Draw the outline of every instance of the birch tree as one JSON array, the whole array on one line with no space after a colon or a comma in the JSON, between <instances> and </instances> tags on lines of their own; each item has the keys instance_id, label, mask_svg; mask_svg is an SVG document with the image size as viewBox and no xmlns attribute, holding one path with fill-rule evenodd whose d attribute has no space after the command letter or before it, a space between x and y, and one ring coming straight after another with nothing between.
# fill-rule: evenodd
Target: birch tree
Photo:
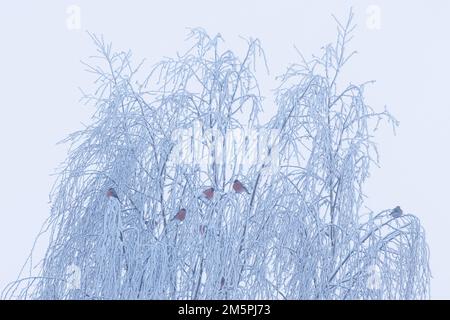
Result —
<instances>
[{"instance_id":1,"label":"birch tree","mask_svg":"<svg viewBox=\"0 0 450 320\"><path fill-rule=\"evenodd\" d=\"M3 298L42 299L423 299L429 296L429 251L419 219L410 213L392 214L392 209L369 211L365 208L363 187L372 166L378 164L378 153L373 136L380 124L385 123L395 128L398 122L387 110L377 111L365 103L364 90L370 83L342 84L340 74L355 52L347 51L354 27L351 14L346 23L337 22L337 40L323 47L320 54L309 59L302 56L279 77L279 86L275 91L276 115L265 124L259 120L264 102L258 86L255 68L265 68L265 58L259 39L246 39L247 51L241 56L225 49L221 35L210 37L203 29L191 29L188 40L193 46L183 54L162 60L146 75L143 62L134 67L131 52L117 52L100 37L92 36L98 54L85 66L96 78L93 93L83 93L83 101L96 106L92 123L63 141L71 146L52 192L51 213L42 230L51 236L44 259L35 265L30 255L18 279L3 290ZM246 192L237 189L235 180L242 184Z\"/></svg>"}]
</instances>

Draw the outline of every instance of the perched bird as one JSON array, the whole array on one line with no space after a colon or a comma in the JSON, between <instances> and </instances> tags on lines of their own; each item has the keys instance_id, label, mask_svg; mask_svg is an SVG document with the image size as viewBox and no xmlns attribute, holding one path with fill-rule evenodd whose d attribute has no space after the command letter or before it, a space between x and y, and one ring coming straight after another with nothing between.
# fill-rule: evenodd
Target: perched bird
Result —
<instances>
[{"instance_id":1,"label":"perched bird","mask_svg":"<svg viewBox=\"0 0 450 320\"><path fill-rule=\"evenodd\" d=\"M185 220L186 214L186 209L182 208L183 209L180 209L176 215L172 218L172 220L176 219L180 221L181 221Z\"/></svg>"},{"instance_id":2,"label":"perched bird","mask_svg":"<svg viewBox=\"0 0 450 320\"><path fill-rule=\"evenodd\" d=\"M204 190L203 190L202 194L197 197L199 199L203 201L206 200L212 200L213 197L214 199L214 188L212 187Z\"/></svg>"},{"instance_id":3,"label":"perched bird","mask_svg":"<svg viewBox=\"0 0 450 320\"><path fill-rule=\"evenodd\" d=\"M240 181L236 179L233 183L233 190L237 193L241 193L245 192L249 194L251 193L247 190L247 189Z\"/></svg>"},{"instance_id":4,"label":"perched bird","mask_svg":"<svg viewBox=\"0 0 450 320\"><path fill-rule=\"evenodd\" d=\"M114 188L113 189L112 187L108 189L106 194L108 198L109 198L113 197L119 200L118 196Z\"/></svg>"},{"instance_id":5,"label":"perched bird","mask_svg":"<svg viewBox=\"0 0 450 320\"><path fill-rule=\"evenodd\" d=\"M222 290L225 284L225 279L223 276L221 279L220 286L220 290Z\"/></svg>"},{"instance_id":6,"label":"perched bird","mask_svg":"<svg viewBox=\"0 0 450 320\"><path fill-rule=\"evenodd\" d=\"M399 218L401 215L402 217L403 211L400 207L401 206L397 206L391 211L390 215L394 218Z\"/></svg>"},{"instance_id":7,"label":"perched bird","mask_svg":"<svg viewBox=\"0 0 450 320\"><path fill-rule=\"evenodd\" d=\"M210 200L214 197L214 193L215 189L212 187L209 188L203 191L201 196L208 200Z\"/></svg>"}]
</instances>

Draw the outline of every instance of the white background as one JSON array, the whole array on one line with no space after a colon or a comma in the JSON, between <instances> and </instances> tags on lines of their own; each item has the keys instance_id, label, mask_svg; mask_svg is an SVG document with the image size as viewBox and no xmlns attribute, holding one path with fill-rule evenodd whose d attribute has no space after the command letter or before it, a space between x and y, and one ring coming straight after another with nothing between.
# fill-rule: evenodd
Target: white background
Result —
<instances>
[{"instance_id":1,"label":"white background","mask_svg":"<svg viewBox=\"0 0 450 320\"><path fill-rule=\"evenodd\" d=\"M401 123L395 137L386 125L377 135L381 159L381 168L373 168L371 177L366 186L367 206L376 211L400 205L406 211L417 215L425 227L431 252L432 298L450 299L450 215L448 210L450 174L450 109L448 76L450 72L450 1L419 1L244 1L115 1L60 1L56 2L12 1L0 6L0 94L0 289L16 277L32 246L35 237L49 212L48 195L55 177L50 175L66 155L67 146L55 146L56 142L82 127L81 123L88 123L93 108L80 105L78 87L91 88L92 76L84 72L80 61L95 53L92 43L85 31L101 34L119 50L133 49L137 62L146 57L149 66L164 56L171 56L185 48L186 27L204 27L211 35L220 32L226 41L224 46L243 53L243 42L238 36L259 38L264 46L272 78L284 71L287 64L298 59L294 44L307 56L319 52L320 47L334 39L336 29L331 13L344 20L352 5L358 26L351 48L359 52L348 67L345 77L353 82L376 79L377 83L367 91L368 103L381 110L385 104ZM268 97L265 107L269 115L274 112L270 90L277 84L261 70L263 94ZM71 4L80 7L80 29L68 29L67 20L71 14L67 9ZM380 29L373 29L365 23L371 17L367 10L371 4L380 9Z\"/></svg>"}]
</instances>

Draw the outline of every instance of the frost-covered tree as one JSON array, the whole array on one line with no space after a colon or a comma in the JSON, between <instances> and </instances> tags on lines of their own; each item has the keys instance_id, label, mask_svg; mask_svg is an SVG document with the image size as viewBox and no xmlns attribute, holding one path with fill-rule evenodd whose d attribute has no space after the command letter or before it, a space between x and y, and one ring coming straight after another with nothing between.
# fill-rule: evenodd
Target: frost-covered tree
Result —
<instances>
[{"instance_id":1,"label":"frost-covered tree","mask_svg":"<svg viewBox=\"0 0 450 320\"><path fill-rule=\"evenodd\" d=\"M397 122L388 111L377 112L364 101L364 90L368 83L344 85L340 79L341 70L354 53L346 51L354 27L351 14L346 24L337 23L337 41L324 47L321 54L291 65L281 77L275 100L279 111L267 124L259 121L263 103L255 73L257 61L266 62L259 40L249 39L244 57L223 49L221 36L210 37L201 29L190 30L192 47L185 53L159 63L145 76L141 64L133 68L130 52L116 52L101 38L92 36L97 48L99 63L85 65L97 78L94 93L84 93L83 100L96 106L92 124L68 137L71 148L52 193L51 215L42 230L50 232L50 242L44 258L27 276L24 268L18 280L7 286L3 292L4 298L61 299L420 299L429 297L429 254L423 230L417 217L399 211L364 212L363 184L369 175L370 165L379 163L373 135L381 121L396 127ZM30 258L25 267L34 266Z\"/></svg>"}]
</instances>

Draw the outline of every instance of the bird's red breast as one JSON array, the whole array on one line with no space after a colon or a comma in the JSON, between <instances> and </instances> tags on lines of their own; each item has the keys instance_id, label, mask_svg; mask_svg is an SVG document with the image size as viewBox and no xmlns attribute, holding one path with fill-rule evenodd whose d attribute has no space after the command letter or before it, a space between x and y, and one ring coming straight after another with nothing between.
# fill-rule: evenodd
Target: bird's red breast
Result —
<instances>
[{"instance_id":1,"label":"bird's red breast","mask_svg":"<svg viewBox=\"0 0 450 320\"><path fill-rule=\"evenodd\" d=\"M176 214L174 218L180 221L181 221L185 220L186 214L186 210L183 208L179 210L177 214Z\"/></svg>"},{"instance_id":2,"label":"bird's red breast","mask_svg":"<svg viewBox=\"0 0 450 320\"><path fill-rule=\"evenodd\" d=\"M203 191L203 194L206 199L211 200L214 196L214 188L212 187L210 188L209 188Z\"/></svg>"},{"instance_id":3,"label":"bird's red breast","mask_svg":"<svg viewBox=\"0 0 450 320\"><path fill-rule=\"evenodd\" d=\"M108 189L106 194L108 198L113 197L117 199L118 199L118 196L114 188L110 188Z\"/></svg>"},{"instance_id":4,"label":"bird's red breast","mask_svg":"<svg viewBox=\"0 0 450 320\"><path fill-rule=\"evenodd\" d=\"M248 191L244 185L238 180L235 180L233 184L233 190L237 193L241 193L245 192L248 193Z\"/></svg>"}]
</instances>

